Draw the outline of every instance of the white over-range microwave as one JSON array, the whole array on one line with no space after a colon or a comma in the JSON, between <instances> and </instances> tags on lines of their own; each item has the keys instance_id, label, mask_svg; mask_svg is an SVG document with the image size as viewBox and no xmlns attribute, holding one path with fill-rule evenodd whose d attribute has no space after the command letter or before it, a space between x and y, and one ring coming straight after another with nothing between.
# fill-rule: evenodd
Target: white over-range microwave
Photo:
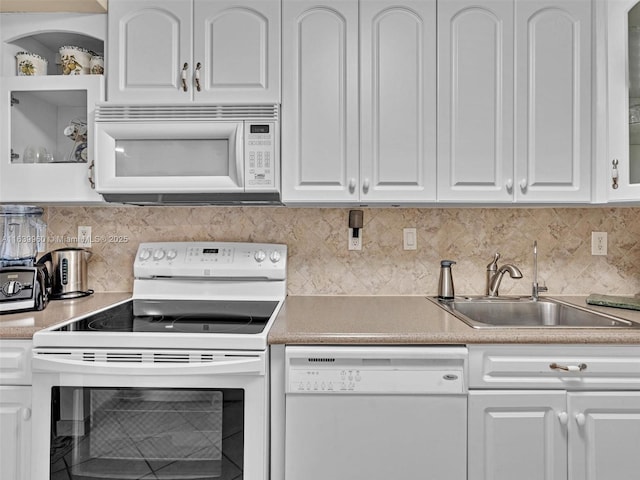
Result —
<instances>
[{"instance_id":1,"label":"white over-range microwave","mask_svg":"<svg viewBox=\"0 0 640 480\"><path fill-rule=\"evenodd\" d=\"M96 158L94 172L96 190L108 201L143 205L156 204L279 204L281 200L280 190L279 105L205 105L179 106L121 105L101 104L96 108L95 121Z\"/></svg>"}]
</instances>

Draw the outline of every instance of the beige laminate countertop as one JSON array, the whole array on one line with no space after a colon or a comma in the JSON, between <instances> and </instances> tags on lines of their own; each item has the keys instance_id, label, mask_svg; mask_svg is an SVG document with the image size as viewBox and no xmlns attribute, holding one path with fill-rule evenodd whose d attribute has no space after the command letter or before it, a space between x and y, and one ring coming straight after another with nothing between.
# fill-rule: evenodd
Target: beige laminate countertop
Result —
<instances>
[{"instance_id":1,"label":"beige laminate countertop","mask_svg":"<svg viewBox=\"0 0 640 480\"><path fill-rule=\"evenodd\" d=\"M608 328L504 328L474 329L452 316L423 296L288 296L269 334L268 340L270 344L462 344L485 343L594 343L640 344L640 329ZM634 321L640 323L640 311L586 305L586 296L556 297L560 300Z\"/></svg>"},{"instance_id":2,"label":"beige laminate countertop","mask_svg":"<svg viewBox=\"0 0 640 480\"><path fill-rule=\"evenodd\" d=\"M130 293L121 292L113 293L95 293L89 296L76 299L50 301L44 310L0 315L0 339L31 339L34 333L48 327L91 312L96 311L131 297Z\"/></svg>"},{"instance_id":3,"label":"beige laminate countertop","mask_svg":"<svg viewBox=\"0 0 640 480\"><path fill-rule=\"evenodd\" d=\"M640 329L593 329L541 328L522 329L496 328L479 330L472 328L443 310L423 296L288 296L268 336L269 344L462 344L485 343L539 343L640 344ZM97 293L80 299L51 301L43 311L0 315L0 339L31 339L34 333L40 330L101 309L131 297L131 293L117 292L113 293ZM627 310L587 305L591 309L604 312L640 323L640 311ZM555 297L580 306L586 306L585 296Z\"/></svg>"}]
</instances>

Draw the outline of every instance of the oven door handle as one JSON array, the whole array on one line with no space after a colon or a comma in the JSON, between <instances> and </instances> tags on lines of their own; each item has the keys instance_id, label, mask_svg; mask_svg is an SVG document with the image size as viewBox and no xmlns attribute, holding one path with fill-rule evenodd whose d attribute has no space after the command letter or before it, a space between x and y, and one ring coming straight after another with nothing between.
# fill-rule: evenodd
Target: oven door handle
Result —
<instances>
[{"instance_id":1,"label":"oven door handle","mask_svg":"<svg viewBox=\"0 0 640 480\"><path fill-rule=\"evenodd\" d=\"M206 375L236 374L247 375L265 375L266 368L264 358L259 356L253 357L241 357L203 362L186 363L154 362L143 363L122 361L92 361L62 358L54 356L40 357L36 354L33 359L32 366L33 372L59 373L116 375L122 374L131 375L189 375L193 374Z\"/></svg>"}]
</instances>

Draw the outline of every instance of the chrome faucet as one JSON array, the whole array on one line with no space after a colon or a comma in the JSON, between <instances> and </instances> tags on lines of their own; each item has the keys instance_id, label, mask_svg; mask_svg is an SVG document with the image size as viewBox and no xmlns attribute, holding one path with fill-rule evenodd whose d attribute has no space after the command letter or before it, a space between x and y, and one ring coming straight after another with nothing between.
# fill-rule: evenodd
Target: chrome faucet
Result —
<instances>
[{"instance_id":1,"label":"chrome faucet","mask_svg":"<svg viewBox=\"0 0 640 480\"><path fill-rule=\"evenodd\" d=\"M539 286L538 281L537 255L537 239L533 245L533 272L532 295L532 300L536 302L539 298L539 292L547 292L548 288L545 286Z\"/></svg>"},{"instance_id":2,"label":"chrome faucet","mask_svg":"<svg viewBox=\"0 0 640 480\"><path fill-rule=\"evenodd\" d=\"M498 297L499 295L498 289L505 273L509 273L509 276L514 279L519 279L523 277L521 271L514 265L510 264L506 264L498 268L497 262L500 257L500 253L496 253L493 261L487 267L487 276L486 295L490 297Z\"/></svg>"}]
</instances>

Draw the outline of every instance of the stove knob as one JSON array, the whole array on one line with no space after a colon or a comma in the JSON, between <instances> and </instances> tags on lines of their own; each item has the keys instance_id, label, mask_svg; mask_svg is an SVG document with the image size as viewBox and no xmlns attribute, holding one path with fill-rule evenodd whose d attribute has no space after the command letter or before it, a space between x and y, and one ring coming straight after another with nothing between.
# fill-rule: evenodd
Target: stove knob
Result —
<instances>
[{"instance_id":1,"label":"stove knob","mask_svg":"<svg viewBox=\"0 0 640 480\"><path fill-rule=\"evenodd\" d=\"M262 250L258 250L254 255L254 259L259 263L263 262L266 258L266 253Z\"/></svg>"},{"instance_id":2,"label":"stove knob","mask_svg":"<svg viewBox=\"0 0 640 480\"><path fill-rule=\"evenodd\" d=\"M139 258L140 260L144 261L148 260L151 256L151 251L147 249L140 251Z\"/></svg>"},{"instance_id":3,"label":"stove knob","mask_svg":"<svg viewBox=\"0 0 640 480\"><path fill-rule=\"evenodd\" d=\"M269 257L272 263L277 263L281 258L281 256L279 252L277 251L272 251Z\"/></svg>"},{"instance_id":4,"label":"stove knob","mask_svg":"<svg viewBox=\"0 0 640 480\"><path fill-rule=\"evenodd\" d=\"M153 259L157 261L162 260L165 256L166 255L165 251L161 249L158 249L154 251L153 255Z\"/></svg>"},{"instance_id":5,"label":"stove knob","mask_svg":"<svg viewBox=\"0 0 640 480\"><path fill-rule=\"evenodd\" d=\"M167 252L167 258L168 260L172 260L176 258L177 256L177 251L173 249L172 249Z\"/></svg>"}]
</instances>

